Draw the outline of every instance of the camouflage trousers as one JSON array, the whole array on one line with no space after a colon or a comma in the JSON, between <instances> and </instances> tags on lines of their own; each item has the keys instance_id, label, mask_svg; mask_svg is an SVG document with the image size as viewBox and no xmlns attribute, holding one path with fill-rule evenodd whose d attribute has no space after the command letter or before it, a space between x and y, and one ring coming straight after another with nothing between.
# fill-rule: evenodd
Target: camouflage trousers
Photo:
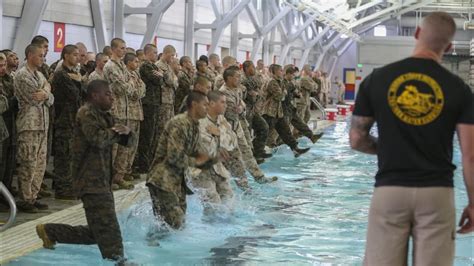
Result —
<instances>
[{"instance_id":1,"label":"camouflage trousers","mask_svg":"<svg viewBox=\"0 0 474 266\"><path fill-rule=\"evenodd\" d=\"M54 183L54 187L56 195L69 196L73 195L71 170L72 155L73 129L66 126L56 126L54 129L54 140L53 144L54 160L54 172L56 176Z\"/></svg>"},{"instance_id":2,"label":"camouflage trousers","mask_svg":"<svg viewBox=\"0 0 474 266\"><path fill-rule=\"evenodd\" d=\"M157 137L158 135L157 130L159 121L158 116L158 106L152 105L143 105L144 120L140 123L140 130L137 155L134 162L134 167L136 167L139 173L148 173L151 164L154 158L154 153L158 142Z\"/></svg>"},{"instance_id":3,"label":"camouflage trousers","mask_svg":"<svg viewBox=\"0 0 474 266\"><path fill-rule=\"evenodd\" d=\"M321 91L319 95L319 97L321 105L323 105L325 108L326 106L327 105L329 101L328 102L329 98L328 100L328 94L327 92L323 92Z\"/></svg>"},{"instance_id":4,"label":"camouflage trousers","mask_svg":"<svg viewBox=\"0 0 474 266\"><path fill-rule=\"evenodd\" d=\"M113 146L113 150L112 154L113 162L114 173L123 176L132 174L132 165L135 158L138 146L138 143L135 142L134 146L130 147L126 147L121 145L115 144ZM139 136L140 130L140 121L136 120L129 120L128 122L121 119L118 123L129 126L131 130Z\"/></svg>"},{"instance_id":5,"label":"camouflage trousers","mask_svg":"<svg viewBox=\"0 0 474 266\"><path fill-rule=\"evenodd\" d=\"M236 128L236 133L238 140L238 145L242 155L242 158L244 162L246 168L254 178L260 178L264 176L264 174L260 168L259 167L256 161L250 145L248 144L247 139L245 136L244 130L239 121L238 124Z\"/></svg>"},{"instance_id":6,"label":"camouflage trousers","mask_svg":"<svg viewBox=\"0 0 474 266\"><path fill-rule=\"evenodd\" d=\"M279 136L285 144L286 144L292 149L296 148L298 144L296 140L293 136L291 130L287 121L284 117L279 118L271 117L267 115L263 115L263 117L269 126L269 130L275 129Z\"/></svg>"},{"instance_id":7,"label":"camouflage trousers","mask_svg":"<svg viewBox=\"0 0 474 266\"><path fill-rule=\"evenodd\" d=\"M298 114L296 109L292 109L285 118L289 124L290 124L303 135L311 139L312 135L313 137L313 133L312 131L309 127Z\"/></svg>"},{"instance_id":8,"label":"camouflage trousers","mask_svg":"<svg viewBox=\"0 0 474 266\"><path fill-rule=\"evenodd\" d=\"M232 176L236 178L240 182L242 182L247 183L247 179L245 166L240 149L238 148L237 148L232 151L228 151L230 157L229 160L222 161L226 169L228 169Z\"/></svg>"},{"instance_id":9,"label":"camouflage trousers","mask_svg":"<svg viewBox=\"0 0 474 266\"><path fill-rule=\"evenodd\" d=\"M13 176L16 165L16 144L11 136L2 142L0 144L0 181L4 183L4 184L10 192L12 188Z\"/></svg>"},{"instance_id":10,"label":"camouflage trousers","mask_svg":"<svg viewBox=\"0 0 474 266\"><path fill-rule=\"evenodd\" d=\"M157 130L158 134L156 141L158 142L161 135L164 130L166 123L174 117L174 105L172 104L161 104L158 108L158 117L159 121Z\"/></svg>"},{"instance_id":11,"label":"camouflage trousers","mask_svg":"<svg viewBox=\"0 0 474 266\"><path fill-rule=\"evenodd\" d=\"M47 153L47 131L23 131L18 134L18 140L17 161L18 165L17 169L19 188L19 193L20 199L31 204L35 202L42 183L46 167Z\"/></svg>"},{"instance_id":12,"label":"camouflage trousers","mask_svg":"<svg viewBox=\"0 0 474 266\"><path fill-rule=\"evenodd\" d=\"M261 115L257 113L256 113L249 117L248 116L249 125L250 123L250 128L252 128L254 133L253 145L253 149L254 153L257 157L265 153L265 148L266 142L268 137L269 129L268 125Z\"/></svg>"},{"instance_id":13,"label":"camouflage trousers","mask_svg":"<svg viewBox=\"0 0 474 266\"><path fill-rule=\"evenodd\" d=\"M157 218L161 218L163 221L174 229L180 229L183 225L185 221L185 215L187 206L186 201L186 191L184 186L182 185L175 187L174 191L167 191L163 190L156 186L150 183L147 184L152 202L153 209L154 213Z\"/></svg>"},{"instance_id":14,"label":"camouflage trousers","mask_svg":"<svg viewBox=\"0 0 474 266\"><path fill-rule=\"evenodd\" d=\"M122 238L119 224L116 215L113 195L111 192L104 194L86 194L81 197L87 221L87 225L73 226L65 224L45 224L45 230L49 239L58 243L90 245L97 244L104 259L118 260L123 260L124 256L124 250L122 242Z\"/></svg>"},{"instance_id":15,"label":"camouflage trousers","mask_svg":"<svg viewBox=\"0 0 474 266\"><path fill-rule=\"evenodd\" d=\"M215 213L219 210L220 205L228 203L233 197L233 193L232 189L230 185L230 180L217 174L215 170L212 168L203 170L199 175L190 179L190 180L195 192L197 193L204 207L204 215L211 215Z\"/></svg>"},{"instance_id":16,"label":"camouflage trousers","mask_svg":"<svg viewBox=\"0 0 474 266\"><path fill-rule=\"evenodd\" d=\"M303 121L303 122L307 124L309 122L311 114L310 113L310 106L308 105L302 104L298 104L297 107L297 114Z\"/></svg>"}]
</instances>

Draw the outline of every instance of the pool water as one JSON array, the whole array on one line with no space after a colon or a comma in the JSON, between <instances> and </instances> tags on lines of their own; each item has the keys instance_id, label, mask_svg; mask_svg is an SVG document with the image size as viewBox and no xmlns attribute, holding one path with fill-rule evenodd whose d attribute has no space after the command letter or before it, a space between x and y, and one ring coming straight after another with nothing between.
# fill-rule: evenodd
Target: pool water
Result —
<instances>
[{"instance_id":1,"label":"pool water","mask_svg":"<svg viewBox=\"0 0 474 266\"><path fill-rule=\"evenodd\" d=\"M251 184L254 188L251 194L244 194L235 188L236 197L233 214L226 213L218 220L211 223L204 222L202 218L202 208L196 196L188 196L188 210L185 230L174 232L160 241L160 247L149 246L145 236L156 223L152 212L150 200L135 205L119 215L126 254L131 261L141 265L331 265L360 265L363 259L369 202L373 189L373 177L376 170L376 157L363 154L350 150L348 142L348 122L340 122L327 129L323 138L305 155L295 159L288 147L281 148L262 168L269 175L276 175L280 177L278 182L268 185ZM54 251L41 249L12 262L8 265L112 265L112 263L102 260L97 246L64 245L59 244ZM457 235L455 265L474 265L474 236L470 235ZM455 175L457 220L467 200L461 172L458 168ZM460 152L455 150L455 162L459 166ZM311 145L308 140L300 139L301 145Z\"/></svg>"}]
</instances>

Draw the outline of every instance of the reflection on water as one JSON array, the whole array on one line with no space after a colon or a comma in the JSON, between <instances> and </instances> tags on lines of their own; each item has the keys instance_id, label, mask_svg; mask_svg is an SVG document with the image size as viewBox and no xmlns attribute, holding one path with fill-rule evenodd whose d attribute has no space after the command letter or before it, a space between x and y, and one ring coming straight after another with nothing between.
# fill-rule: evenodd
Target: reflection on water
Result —
<instances>
[{"instance_id":1,"label":"reflection on water","mask_svg":"<svg viewBox=\"0 0 474 266\"><path fill-rule=\"evenodd\" d=\"M376 157L355 152L349 149L347 135L347 123L336 123L324 136L305 156L295 159L287 147L280 148L273 158L261 167L270 175L276 175L280 177L278 182L268 185L251 184L254 188L251 194L245 195L240 190L235 189L236 198L232 213L224 213L211 223L203 221L201 205L195 196L188 197L188 211L186 219L186 226L183 230L171 232L157 237L160 246L150 244L148 234L162 227L154 217L149 200L136 205L119 215L127 256L136 263L146 265L304 265L312 264L317 265L339 264L346 265L361 264L364 251L368 209L373 187L373 178L376 168ZM12 265L48 265L60 261L62 265L113 265L100 259L100 254L96 246L58 245L55 251L39 250L12 263ZM473 236L458 235L456 242L456 265L470 265L474 264L473 245ZM459 169L455 174L457 218L466 202L466 194ZM459 164L459 151L455 152L455 162ZM311 145L307 140L301 139L302 145Z\"/></svg>"}]
</instances>

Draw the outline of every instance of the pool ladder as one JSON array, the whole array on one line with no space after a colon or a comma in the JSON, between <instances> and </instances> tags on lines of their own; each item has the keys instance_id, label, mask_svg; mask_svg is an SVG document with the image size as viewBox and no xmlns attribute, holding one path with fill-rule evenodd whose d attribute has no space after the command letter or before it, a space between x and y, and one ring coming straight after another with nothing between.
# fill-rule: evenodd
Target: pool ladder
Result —
<instances>
[{"instance_id":1,"label":"pool ladder","mask_svg":"<svg viewBox=\"0 0 474 266\"><path fill-rule=\"evenodd\" d=\"M323 119L323 121L326 117L326 113L325 108L315 99L317 98L311 97L310 98L311 102L315 104L318 109L321 110Z\"/></svg>"},{"instance_id":2,"label":"pool ladder","mask_svg":"<svg viewBox=\"0 0 474 266\"><path fill-rule=\"evenodd\" d=\"M4 224L0 225L0 232L2 232L9 228L11 226L12 226L16 218L17 210L17 209L14 198L13 197L4 184L0 180L0 191L3 196L7 201L10 207L10 211L8 221Z\"/></svg>"}]
</instances>

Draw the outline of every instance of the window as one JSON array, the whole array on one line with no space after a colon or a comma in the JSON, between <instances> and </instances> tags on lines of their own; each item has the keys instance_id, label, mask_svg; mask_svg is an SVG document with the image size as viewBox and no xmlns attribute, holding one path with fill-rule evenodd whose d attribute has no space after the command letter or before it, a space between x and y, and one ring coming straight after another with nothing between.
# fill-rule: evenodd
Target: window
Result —
<instances>
[{"instance_id":1,"label":"window","mask_svg":"<svg viewBox=\"0 0 474 266\"><path fill-rule=\"evenodd\" d=\"M383 25L379 25L375 27L374 28L374 36L378 36L383 37L387 36L386 29L387 28Z\"/></svg>"}]
</instances>

